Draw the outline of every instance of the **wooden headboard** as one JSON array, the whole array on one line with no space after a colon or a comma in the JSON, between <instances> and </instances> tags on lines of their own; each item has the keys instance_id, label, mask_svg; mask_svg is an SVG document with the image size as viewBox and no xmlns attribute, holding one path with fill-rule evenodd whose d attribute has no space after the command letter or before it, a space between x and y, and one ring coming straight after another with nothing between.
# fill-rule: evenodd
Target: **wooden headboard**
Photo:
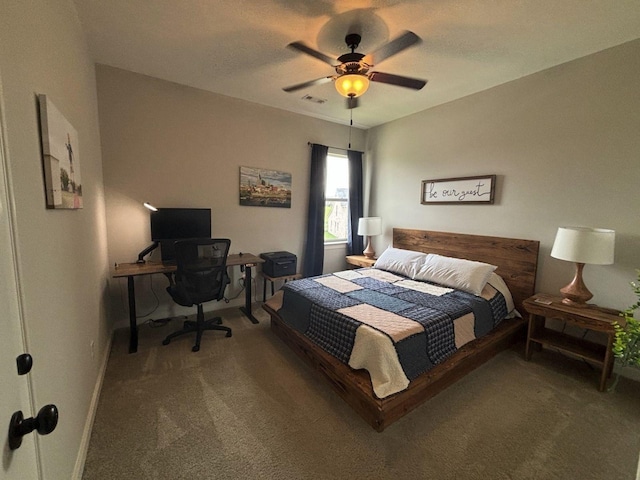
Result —
<instances>
[{"instance_id":1,"label":"wooden headboard","mask_svg":"<svg viewBox=\"0 0 640 480\"><path fill-rule=\"evenodd\" d=\"M538 241L431 231L393 228L393 246L397 248L441 255L483 262L498 266L495 272L502 277L511 291L516 307L522 315L522 301L534 294L535 286L539 245Z\"/></svg>"}]
</instances>

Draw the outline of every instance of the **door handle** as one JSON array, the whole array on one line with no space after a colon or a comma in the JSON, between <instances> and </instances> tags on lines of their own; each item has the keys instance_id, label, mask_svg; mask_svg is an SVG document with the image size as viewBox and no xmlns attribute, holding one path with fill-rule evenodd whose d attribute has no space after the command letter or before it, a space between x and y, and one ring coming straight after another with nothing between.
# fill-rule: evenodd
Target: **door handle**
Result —
<instances>
[{"instance_id":1,"label":"door handle","mask_svg":"<svg viewBox=\"0 0 640 480\"><path fill-rule=\"evenodd\" d=\"M21 446L23 436L35 430L41 435L46 435L55 430L58 422L58 410L55 405L49 404L41 408L35 418L24 419L22 411L18 411L13 414L10 422L9 431L9 445L11 450L15 450Z\"/></svg>"},{"instance_id":2,"label":"door handle","mask_svg":"<svg viewBox=\"0 0 640 480\"><path fill-rule=\"evenodd\" d=\"M32 368L33 364L33 359L29 353L25 353L20 355L16 359L17 369L18 371L18 375L24 375L30 372Z\"/></svg>"}]
</instances>

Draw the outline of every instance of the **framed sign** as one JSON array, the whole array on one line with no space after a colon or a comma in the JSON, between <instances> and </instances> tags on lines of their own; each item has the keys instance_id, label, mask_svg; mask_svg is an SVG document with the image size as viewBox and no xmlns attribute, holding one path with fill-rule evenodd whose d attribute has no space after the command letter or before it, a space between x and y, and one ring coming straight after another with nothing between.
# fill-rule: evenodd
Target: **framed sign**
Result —
<instances>
[{"instance_id":1,"label":"framed sign","mask_svg":"<svg viewBox=\"0 0 640 480\"><path fill-rule=\"evenodd\" d=\"M425 180L422 181L421 195L421 204L450 204L471 203L494 204L494 198L496 175L450 178L443 179Z\"/></svg>"}]
</instances>

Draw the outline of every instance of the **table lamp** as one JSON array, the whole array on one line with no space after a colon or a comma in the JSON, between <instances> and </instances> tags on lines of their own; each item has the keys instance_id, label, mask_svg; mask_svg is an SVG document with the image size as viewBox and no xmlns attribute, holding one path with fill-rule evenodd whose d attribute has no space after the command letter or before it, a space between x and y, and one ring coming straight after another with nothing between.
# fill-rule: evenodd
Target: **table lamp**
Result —
<instances>
[{"instance_id":1,"label":"table lamp","mask_svg":"<svg viewBox=\"0 0 640 480\"><path fill-rule=\"evenodd\" d=\"M551 253L551 257L576 263L576 272L573 281L560 290L563 298L562 303L575 306L585 306L587 301L593 297L592 293L588 290L582 279L582 272L585 264L607 265L614 263L615 230L581 227L559 227L557 233Z\"/></svg>"},{"instance_id":2,"label":"table lamp","mask_svg":"<svg viewBox=\"0 0 640 480\"><path fill-rule=\"evenodd\" d=\"M382 231L381 222L381 217L365 217L359 219L358 228L358 235L367 237L367 245L363 253L367 258L375 258L375 252L371 244L371 236L381 235Z\"/></svg>"}]
</instances>

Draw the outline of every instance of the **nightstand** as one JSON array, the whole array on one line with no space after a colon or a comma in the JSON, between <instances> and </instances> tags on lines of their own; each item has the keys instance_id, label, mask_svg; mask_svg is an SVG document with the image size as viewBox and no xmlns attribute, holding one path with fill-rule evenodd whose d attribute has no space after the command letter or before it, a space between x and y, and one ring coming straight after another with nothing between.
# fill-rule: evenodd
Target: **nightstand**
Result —
<instances>
[{"instance_id":1,"label":"nightstand","mask_svg":"<svg viewBox=\"0 0 640 480\"><path fill-rule=\"evenodd\" d=\"M350 255L346 256L346 260L347 264L355 266L353 268L358 267L362 268L367 267L371 267L375 264L376 260L375 258L369 258L363 255Z\"/></svg>"},{"instance_id":2,"label":"nightstand","mask_svg":"<svg viewBox=\"0 0 640 480\"><path fill-rule=\"evenodd\" d=\"M598 391L604 391L613 367L613 359L612 345L616 334L612 323L624 321L619 315L619 311L590 305L579 307L563 304L561 297L544 294L537 294L523 301L523 307L529 314L529 321L525 356L527 361L531 359L532 351L535 346L548 347L594 363L602 368ZM608 342L604 345L545 328L545 318L558 319L572 325L591 331L596 331L605 333Z\"/></svg>"}]
</instances>

